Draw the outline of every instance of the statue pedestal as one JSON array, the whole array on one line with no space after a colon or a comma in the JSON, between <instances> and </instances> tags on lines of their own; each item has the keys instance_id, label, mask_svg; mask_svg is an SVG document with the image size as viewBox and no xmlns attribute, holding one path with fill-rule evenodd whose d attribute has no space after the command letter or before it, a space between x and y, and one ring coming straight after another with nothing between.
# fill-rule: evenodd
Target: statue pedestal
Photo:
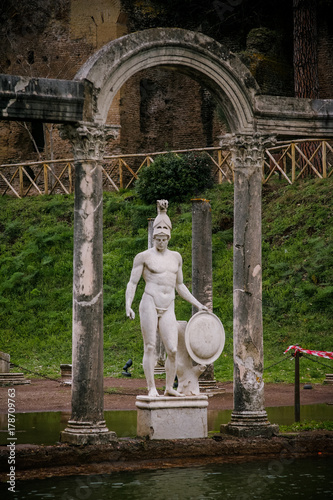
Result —
<instances>
[{"instance_id":1,"label":"statue pedestal","mask_svg":"<svg viewBox=\"0 0 333 500\"><path fill-rule=\"evenodd\" d=\"M150 439L170 439L203 438L207 437L208 433L207 426L207 417L208 397L204 395L197 396L177 397L163 396L157 397L141 396L137 396L136 400L137 414L137 435L141 437L147 437Z\"/></svg>"}]
</instances>

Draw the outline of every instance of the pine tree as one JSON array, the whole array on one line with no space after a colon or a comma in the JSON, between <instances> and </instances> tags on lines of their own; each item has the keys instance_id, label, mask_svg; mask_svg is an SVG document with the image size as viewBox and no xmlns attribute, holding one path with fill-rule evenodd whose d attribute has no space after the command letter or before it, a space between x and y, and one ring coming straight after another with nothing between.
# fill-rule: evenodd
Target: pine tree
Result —
<instances>
[{"instance_id":1,"label":"pine tree","mask_svg":"<svg viewBox=\"0 0 333 500\"><path fill-rule=\"evenodd\" d=\"M294 79L295 97L303 98L318 99L319 95L318 62L317 39L317 0L293 0L294 36ZM309 142L302 145L301 149L304 154L309 160L314 153L318 144L315 142ZM323 170L318 152L311 162L320 173ZM309 165L304 170L303 177L311 175L314 173ZM301 169L307 164L303 157L300 161Z\"/></svg>"}]
</instances>

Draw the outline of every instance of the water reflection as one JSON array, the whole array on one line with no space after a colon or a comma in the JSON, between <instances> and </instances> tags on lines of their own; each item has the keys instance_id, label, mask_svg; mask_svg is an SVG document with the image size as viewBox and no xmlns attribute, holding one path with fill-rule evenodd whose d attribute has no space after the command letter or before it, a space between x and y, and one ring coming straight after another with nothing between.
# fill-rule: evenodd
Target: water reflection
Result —
<instances>
[{"instance_id":1,"label":"water reflection","mask_svg":"<svg viewBox=\"0 0 333 500\"><path fill-rule=\"evenodd\" d=\"M42 444L51 445L58 442L60 433L66 427L67 423L71 416L69 412L36 412L34 413L17 413L15 422L17 443L24 444ZM107 426L109 429L115 431L118 437L136 437L136 411L126 410L128 411L107 411L104 413ZM301 406L301 420L333 420L333 405L319 404L317 405L305 405ZM288 425L294 422L294 407L274 407L272 408L266 408L269 421L281 425ZM208 431L219 431L221 424L229 423L231 416L231 410L208 410ZM2 413L0 420L0 445L7 444L8 431L7 433L7 415Z\"/></svg>"},{"instance_id":2,"label":"water reflection","mask_svg":"<svg viewBox=\"0 0 333 500\"><path fill-rule=\"evenodd\" d=\"M324 421L333 419L333 405L323 404L317 404L313 405L301 405L301 421L308 421L315 420ZM272 424L285 425L290 425L295 422L294 415L294 406L282 406L280 407L272 407L266 408L268 419ZM221 424L226 424L230 422L232 410L225 410L221 411L217 410L208 410L208 430L219 430Z\"/></svg>"},{"instance_id":3,"label":"water reflection","mask_svg":"<svg viewBox=\"0 0 333 500\"><path fill-rule=\"evenodd\" d=\"M333 488L332 477L333 457L329 458L311 458L283 461L274 460L256 463L228 464L213 465L202 467L180 468L154 471L113 473L108 475L60 477L40 480L17 482L17 492L10 497L14 500L22 500L34 498L72 500L76 499L95 500L123 500L125 496L133 500L140 500L144 498L157 500L222 499L252 500L261 499L273 500L310 499L331 499Z\"/></svg>"}]
</instances>

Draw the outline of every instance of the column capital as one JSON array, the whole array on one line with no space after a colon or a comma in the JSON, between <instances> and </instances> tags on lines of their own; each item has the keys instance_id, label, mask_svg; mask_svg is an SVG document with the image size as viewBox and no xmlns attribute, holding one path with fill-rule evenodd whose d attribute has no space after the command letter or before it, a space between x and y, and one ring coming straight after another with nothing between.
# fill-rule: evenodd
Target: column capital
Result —
<instances>
[{"instance_id":1,"label":"column capital","mask_svg":"<svg viewBox=\"0 0 333 500\"><path fill-rule=\"evenodd\" d=\"M120 126L114 125L97 124L89 122L78 122L74 124L64 124L59 127L59 130L61 138L68 140L72 143L75 159L82 160L93 159L98 160L102 158L103 156L106 144L109 139L117 139L119 132Z\"/></svg>"},{"instance_id":2,"label":"column capital","mask_svg":"<svg viewBox=\"0 0 333 500\"><path fill-rule=\"evenodd\" d=\"M222 137L220 143L221 147L225 146L229 148L232 154L233 160L236 168L261 167L265 149L275 144L276 140L276 137L272 135L266 135L256 132L252 134L227 134Z\"/></svg>"}]
</instances>

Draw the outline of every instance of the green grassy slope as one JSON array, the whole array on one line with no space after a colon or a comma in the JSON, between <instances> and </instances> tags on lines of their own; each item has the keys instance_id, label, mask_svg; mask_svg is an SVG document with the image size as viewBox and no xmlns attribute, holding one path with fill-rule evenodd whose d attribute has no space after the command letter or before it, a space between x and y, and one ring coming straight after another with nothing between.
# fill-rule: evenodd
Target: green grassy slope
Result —
<instances>
[{"instance_id":1,"label":"green grassy slope","mask_svg":"<svg viewBox=\"0 0 333 500\"><path fill-rule=\"evenodd\" d=\"M263 296L265 367L265 381L291 382L293 378L293 362L285 355L286 361L270 366L284 359L283 351L291 344L298 343L303 347L318 350L333 350L333 293L332 180L316 181L312 180L295 186L267 187L263 189ZM71 333L73 222L73 196L47 196L20 200L7 198L0 198L0 350L10 353L13 362L34 371L52 376L59 376L59 364L71 362ZM133 361L133 376L142 376L142 343L137 306L144 286L140 283L133 306L138 315L134 321L126 319L124 309L124 296L134 256L147 247L147 218L156 216L155 206L144 206L131 192L119 194L105 193L104 200L104 355L106 376L119 376L125 362L131 357ZM213 219L214 312L223 320L227 338L224 352L215 365L216 379L232 381L232 260L233 186L221 185L203 195L211 200ZM191 289L191 203L170 206L169 213L174 227L169 247L182 253L184 264L184 281ZM331 361L313 357L301 360L301 375L304 381L321 382L332 365ZM178 297L176 301L177 319L189 320L192 307Z\"/></svg>"}]
</instances>

